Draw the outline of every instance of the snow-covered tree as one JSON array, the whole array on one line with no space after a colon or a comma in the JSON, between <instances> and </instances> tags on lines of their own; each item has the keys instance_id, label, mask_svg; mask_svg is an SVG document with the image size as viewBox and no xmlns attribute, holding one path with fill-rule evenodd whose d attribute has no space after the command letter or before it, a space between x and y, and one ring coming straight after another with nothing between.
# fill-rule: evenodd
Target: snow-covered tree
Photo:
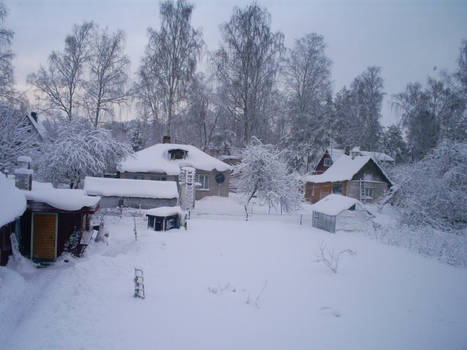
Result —
<instances>
[{"instance_id":1,"label":"snow-covered tree","mask_svg":"<svg viewBox=\"0 0 467 350\"><path fill-rule=\"evenodd\" d=\"M98 27L95 27L90 45L89 74L83 85L85 90L85 95L84 102L90 118L93 122L94 126L97 127L102 118L103 113L112 114L114 106L117 106L127 102L130 94L128 87L127 89L128 71L130 62L128 57L124 51L124 34L121 30L114 33L110 33L106 30L99 31Z\"/></svg>"},{"instance_id":2,"label":"snow-covered tree","mask_svg":"<svg viewBox=\"0 0 467 350\"><path fill-rule=\"evenodd\" d=\"M38 148L38 140L35 136L31 125L26 119L25 112L17 109L9 105L0 104L0 171L4 172L13 170L17 159L17 157L25 155L30 156L36 155Z\"/></svg>"},{"instance_id":3,"label":"snow-covered tree","mask_svg":"<svg viewBox=\"0 0 467 350\"><path fill-rule=\"evenodd\" d=\"M298 207L300 199L298 191L298 183L294 175L287 172L287 167L285 163L281 161L280 154L274 146L261 143L257 138L253 137L251 142L244 150L242 154L242 162L236 167L235 171L239 176L238 186L239 190L245 194L245 201L244 206L247 220L248 218L248 206L252 198L256 197L266 202L271 207L280 207L281 210L290 211L294 210Z\"/></svg>"},{"instance_id":4,"label":"snow-covered tree","mask_svg":"<svg viewBox=\"0 0 467 350\"><path fill-rule=\"evenodd\" d=\"M216 51L213 61L216 71L216 75L221 87L221 94L229 117L233 120L234 130L237 136L237 142L242 146L248 144L252 135L264 139L264 134L270 130L271 120L268 107L270 106L273 89L279 67L279 61L283 48L283 33L271 31L271 18L268 11L253 3L243 9L235 8L231 19L221 26L222 42L220 49Z\"/></svg>"},{"instance_id":5,"label":"snow-covered tree","mask_svg":"<svg viewBox=\"0 0 467 350\"><path fill-rule=\"evenodd\" d=\"M381 151L389 155L394 159L396 163L400 163L406 161L408 154L407 145L403 137L401 128L396 125L392 125L383 131L381 139Z\"/></svg>"},{"instance_id":6,"label":"snow-covered tree","mask_svg":"<svg viewBox=\"0 0 467 350\"><path fill-rule=\"evenodd\" d=\"M149 39L142 65L139 70L139 82L136 87L140 91L136 91L142 103L149 104L149 108L154 114L153 116L161 117L167 122L168 136L172 131L172 121L186 95L186 89L194 74L201 50L203 44L200 31L193 28L191 21L193 6L184 0L171 1L167 0L160 4L161 25L159 30L148 29Z\"/></svg>"},{"instance_id":7,"label":"snow-covered tree","mask_svg":"<svg viewBox=\"0 0 467 350\"><path fill-rule=\"evenodd\" d=\"M39 175L45 180L53 182L54 184L65 183L69 184L71 188L77 188L81 180L86 176L98 176L103 175L104 171L115 168L116 164L123 158L132 153L130 146L126 144L116 141L112 136L109 130L102 128L94 128L88 120L74 117L72 121L62 121L58 123L57 138L45 145L44 151L39 163Z\"/></svg>"},{"instance_id":8,"label":"snow-covered tree","mask_svg":"<svg viewBox=\"0 0 467 350\"><path fill-rule=\"evenodd\" d=\"M13 63L12 65L13 54L11 50L11 41L13 37L14 33L10 30L4 26L5 19L7 15L7 11L3 2L4 1L0 1L0 101L6 102L10 98L13 93L13 86L14 82L13 73Z\"/></svg>"},{"instance_id":9,"label":"snow-covered tree","mask_svg":"<svg viewBox=\"0 0 467 350\"><path fill-rule=\"evenodd\" d=\"M417 225L426 224L443 230L458 229L466 229L467 223L467 143L463 142L459 143L451 140L444 140L421 160L401 167L392 172L399 189L395 197L395 204L401 208L406 222L411 225Z\"/></svg>"}]
</instances>

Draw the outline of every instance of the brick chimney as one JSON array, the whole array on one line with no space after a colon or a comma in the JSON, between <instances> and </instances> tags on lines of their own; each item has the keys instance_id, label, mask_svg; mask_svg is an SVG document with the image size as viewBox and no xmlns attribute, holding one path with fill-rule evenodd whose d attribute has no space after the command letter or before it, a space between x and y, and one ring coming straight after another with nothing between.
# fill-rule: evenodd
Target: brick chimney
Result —
<instances>
[{"instance_id":1,"label":"brick chimney","mask_svg":"<svg viewBox=\"0 0 467 350\"><path fill-rule=\"evenodd\" d=\"M162 142L163 144L167 144L171 143L171 137L168 135L164 136L163 137Z\"/></svg>"},{"instance_id":2,"label":"brick chimney","mask_svg":"<svg viewBox=\"0 0 467 350\"><path fill-rule=\"evenodd\" d=\"M32 179L33 171L31 168L31 163L32 161L30 157L26 156L21 156L17 158L18 168L14 170L15 176L15 184L18 189L30 191L32 188Z\"/></svg>"},{"instance_id":3,"label":"brick chimney","mask_svg":"<svg viewBox=\"0 0 467 350\"><path fill-rule=\"evenodd\" d=\"M350 154L350 146L348 145L346 146L345 147L344 151L345 155L349 156Z\"/></svg>"}]
</instances>

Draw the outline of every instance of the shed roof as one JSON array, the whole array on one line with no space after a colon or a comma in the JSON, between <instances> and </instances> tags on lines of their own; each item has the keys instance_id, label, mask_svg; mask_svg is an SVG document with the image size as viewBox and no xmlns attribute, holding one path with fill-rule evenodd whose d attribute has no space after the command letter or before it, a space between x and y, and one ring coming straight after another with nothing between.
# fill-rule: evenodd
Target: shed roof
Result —
<instances>
[{"instance_id":1,"label":"shed roof","mask_svg":"<svg viewBox=\"0 0 467 350\"><path fill-rule=\"evenodd\" d=\"M220 171L225 171L232 170L231 166L211 156L197 148L191 145L177 144L159 143L135 153L135 155L127 158L118 165L118 170L122 172L136 172L159 173L165 173L168 175L180 175L180 167L189 166L200 170L209 171L215 170ZM169 151L179 149L187 152L186 158L182 159L170 159Z\"/></svg>"},{"instance_id":2,"label":"shed roof","mask_svg":"<svg viewBox=\"0 0 467 350\"><path fill-rule=\"evenodd\" d=\"M357 203L361 205L361 202L356 199L349 197L337 194L330 194L316 203L311 206L313 211L316 211L328 215L335 216L346 210L350 209L353 205L357 204Z\"/></svg>"},{"instance_id":3,"label":"shed roof","mask_svg":"<svg viewBox=\"0 0 467 350\"><path fill-rule=\"evenodd\" d=\"M13 221L18 217L22 215L26 208L26 200L24 194L19 190L15 186L13 181L7 178L4 174L0 172L0 227Z\"/></svg>"},{"instance_id":4,"label":"shed roof","mask_svg":"<svg viewBox=\"0 0 467 350\"><path fill-rule=\"evenodd\" d=\"M128 197L149 198L170 199L179 197L177 185L175 181L162 181L146 180L124 179L113 178L93 177L86 177L84 181L84 190L89 195L109 196Z\"/></svg>"},{"instance_id":5,"label":"shed roof","mask_svg":"<svg viewBox=\"0 0 467 350\"><path fill-rule=\"evenodd\" d=\"M166 217L164 216L179 215L184 215L184 211L178 206L170 207L165 206L167 207L161 207L150 209L146 211L146 215L153 216L161 216Z\"/></svg>"},{"instance_id":6,"label":"shed roof","mask_svg":"<svg viewBox=\"0 0 467 350\"><path fill-rule=\"evenodd\" d=\"M394 159L390 156L385 153L381 152L362 151L357 147L353 147L355 148L351 151L357 150L362 156L367 156L371 157L375 160L381 162L394 162ZM345 155L345 151L344 149L332 148L333 149L329 148L327 150L328 153L331 157L334 162L338 160L341 156Z\"/></svg>"},{"instance_id":7,"label":"shed roof","mask_svg":"<svg viewBox=\"0 0 467 350\"><path fill-rule=\"evenodd\" d=\"M75 189L60 189L44 187L40 187L36 189L33 187L31 191L22 191L27 199L28 200L45 203L57 209L69 211L74 211L79 210L85 207L94 208L98 205L101 197L96 197L88 196L83 190Z\"/></svg>"}]
</instances>

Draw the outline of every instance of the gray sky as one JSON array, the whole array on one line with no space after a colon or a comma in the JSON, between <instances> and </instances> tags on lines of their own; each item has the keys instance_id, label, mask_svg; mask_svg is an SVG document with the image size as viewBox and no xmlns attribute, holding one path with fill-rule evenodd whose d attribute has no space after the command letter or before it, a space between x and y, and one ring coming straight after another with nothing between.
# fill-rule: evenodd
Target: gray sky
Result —
<instances>
[{"instance_id":1,"label":"gray sky","mask_svg":"<svg viewBox=\"0 0 467 350\"><path fill-rule=\"evenodd\" d=\"M435 75L433 67L451 71L455 68L461 40L467 37L467 1L445 0L264 0L257 2L271 13L273 30L285 33L286 46L292 47L294 40L307 33L314 32L324 35L328 47L326 52L333 62L332 75L335 92L345 85L349 85L354 77L371 65L381 66L385 83L385 91L389 95L403 91L408 82L417 81L424 83L429 74ZM4 0L9 12L6 25L16 32L13 47L16 57L14 61L17 85L21 89L27 89L26 76L47 62L51 50L62 50L65 36L70 32L73 24L91 20L111 30L120 29L126 32L127 51L132 63L132 72L138 66L146 44L148 27L158 28L160 23L158 16L159 1L155 0ZM203 36L209 50L217 49L220 39L219 25L230 18L234 6L242 7L251 2L244 0L196 0L192 25L203 30ZM395 115L390 111L388 97L383 112L383 125L395 121Z\"/></svg>"}]
</instances>

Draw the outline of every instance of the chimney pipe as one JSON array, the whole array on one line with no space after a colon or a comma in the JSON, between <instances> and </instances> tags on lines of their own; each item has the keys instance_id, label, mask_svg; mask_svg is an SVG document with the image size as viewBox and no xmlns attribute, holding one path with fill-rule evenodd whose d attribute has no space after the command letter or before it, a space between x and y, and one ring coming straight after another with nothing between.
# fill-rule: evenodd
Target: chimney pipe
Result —
<instances>
[{"instance_id":1,"label":"chimney pipe","mask_svg":"<svg viewBox=\"0 0 467 350\"><path fill-rule=\"evenodd\" d=\"M15 176L15 184L18 189L30 191L32 188L32 180L33 170L31 169L31 165L32 159L27 156L21 156L17 158L18 168L14 170Z\"/></svg>"}]
</instances>

